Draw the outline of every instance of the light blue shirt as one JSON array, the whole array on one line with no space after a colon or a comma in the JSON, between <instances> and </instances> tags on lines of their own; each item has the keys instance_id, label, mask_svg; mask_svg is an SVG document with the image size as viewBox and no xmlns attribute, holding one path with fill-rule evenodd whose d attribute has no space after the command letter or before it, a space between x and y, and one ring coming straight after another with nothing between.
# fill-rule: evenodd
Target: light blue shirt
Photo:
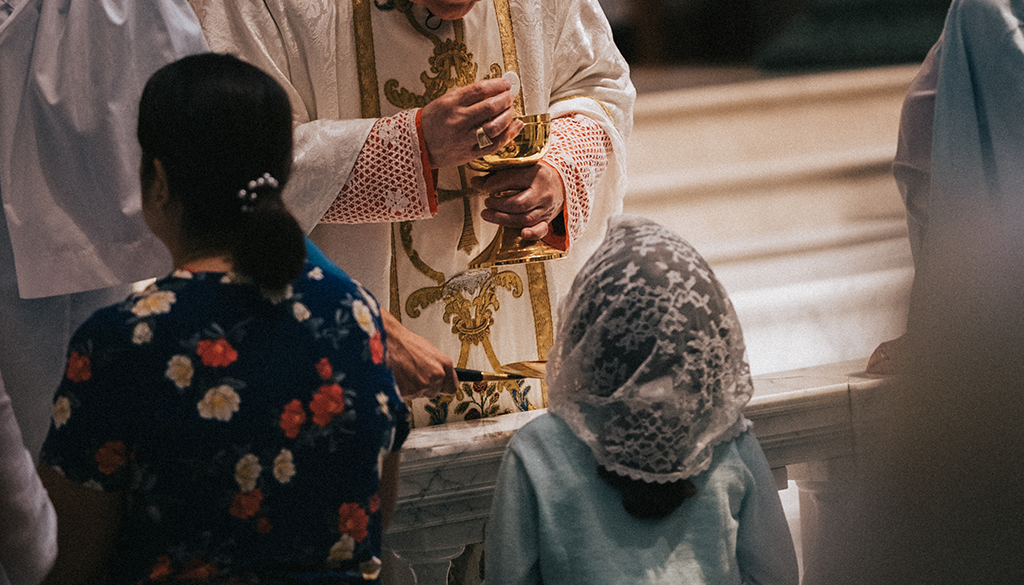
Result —
<instances>
[{"instance_id":1,"label":"light blue shirt","mask_svg":"<svg viewBox=\"0 0 1024 585\"><path fill-rule=\"evenodd\" d=\"M622 506L619 493L596 475L597 463L589 449L557 415L544 414L522 428L512 439L502 463L486 535L486 582L490 585L516 585L529 583L598 585L603 584L797 584L798 572L794 546L768 464L755 437L749 431L716 447L710 469L691 479L699 493L663 520L640 520L629 515Z\"/></svg>"}]
</instances>

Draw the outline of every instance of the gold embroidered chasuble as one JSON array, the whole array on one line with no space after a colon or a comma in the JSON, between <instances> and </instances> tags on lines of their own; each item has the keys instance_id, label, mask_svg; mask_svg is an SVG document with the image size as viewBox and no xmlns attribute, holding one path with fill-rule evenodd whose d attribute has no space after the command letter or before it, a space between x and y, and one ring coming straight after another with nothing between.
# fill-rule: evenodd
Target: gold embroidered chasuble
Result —
<instances>
[{"instance_id":1,"label":"gold embroidered chasuble","mask_svg":"<svg viewBox=\"0 0 1024 585\"><path fill-rule=\"evenodd\" d=\"M478 254L494 235L495 227L479 219L483 199L467 187L472 171L464 167L442 169L437 173L438 213L430 220L396 223L391 226L392 253L389 284L389 308L408 328L424 336L455 360L457 366L498 372L504 363L545 358L553 336L553 320L544 265L500 267L467 272L467 262ZM400 111L423 106L452 89L516 69L507 2L483 2L460 21L444 21L408 1L396 0L392 10L380 10L372 1L354 0L354 21L361 86L361 105L363 117L391 116ZM538 380L462 384L459 393L414 403L415 424L422 425L543 407L543 387ZM503 48L502 30L506 31L507 48Z\"/></svg>"},{"instance_id":2,"label":"gold embroidered chasuble","mask_svg":"<svg viewBox=\"0 0 1024 585\"><path fill-rule=\"evenodd\" d=\"M442 22L407 0L338 0L318 2L267 0L257 5L191 0L213 50L232 52L271 73L289 92L295 117L295 167L284 195L290 208L321 248L398 315L405 326L431 341L461 366L494 371L501 364L544 357L552 340L555 300L602 237L605 219L620 208L624 182L624 145L630 131L633 89L596 0L496 0L477 3L461 22ZM490 242L496 228L479 218L483 197L466 194L467 170L442 168L437 175L438 211L431 219L396 223L317 224L351 176L376 121L410 108L420 107L452 87L499 75L518 66L523 85L521 100L527 114L548 111L552 117L582 115L595 121L611 139L608 168L591 193L590 227L574 242L566 259L543 264L467 272L468 261ZM538 380L522 383L463 384L461 394L412 404L416 426L541 407L544 393Z\"/></svg>"}]
</instances>

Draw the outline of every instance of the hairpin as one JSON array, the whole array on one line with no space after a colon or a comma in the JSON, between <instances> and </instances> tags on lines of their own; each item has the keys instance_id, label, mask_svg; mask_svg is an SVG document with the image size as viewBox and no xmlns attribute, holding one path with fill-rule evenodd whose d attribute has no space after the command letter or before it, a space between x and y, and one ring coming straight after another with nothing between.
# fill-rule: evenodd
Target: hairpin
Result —
<instances>
[{"instance_id":1,"label":"hairpin","mask_svg":"<svg viewBox=\"0 0 1024 585\"><path fill-rule=\"evenodd\" d=\"M253 211L258 195L256 190L262 187L278 188L279 184L277 180L268 173L265 173L256 179L250 180L246 187L240 190L237 195L242 202L241 211L247 213Z\"/></svg>"}]
</instances>

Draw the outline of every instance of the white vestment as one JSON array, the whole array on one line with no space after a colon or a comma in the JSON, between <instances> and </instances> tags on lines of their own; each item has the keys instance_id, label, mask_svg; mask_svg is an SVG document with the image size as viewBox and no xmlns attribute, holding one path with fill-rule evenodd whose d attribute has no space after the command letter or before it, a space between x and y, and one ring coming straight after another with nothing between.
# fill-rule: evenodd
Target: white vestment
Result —
<instances>
[{"instance_id":1,"label":"white vestment","mask_svg":"<svg viewBox=\"0 0 1024 585\"><path fill-rule=\"evenodd\" d=\"M612 41L610 28L596 0L499 0L477 3L461 21L442 22L418 5L404 11L393 7L404 3L345 0L300 3L287 0L269 0L256 7L202 0L191 0L213 50L235 54L272 74L289 91L295 116L296 166L284 194L292 211L326 253L379 298L387 300L407 328L424 336L464 367L489 370L510 362L545 359L553 334L553 314L561 291L566 290L577 270L601 240L606 218L620 210L625 184L625 145L631 129L634 94L627 66ZM419 214L396 218L402 223L318 224L351 177L376 121L423 105L431 99L428 80L445 77L460 57L471 60L476 81L517 69L522 81L522 103L525 114L548 112L553 119L579 114L598 123L610 141L604 173L587 189L590 227L571 240L567 258L531 266L504 266L488 271L466 272L468 263L490 242L496 227L479 219L483 197L468 197L463 169L439 169L437 213L428 219ZM543 399L538 383L531 389L506 385L491 393L492 387L436 400L414 411L417 425L541 406ZM474 244L460 248L468 231Z\"/></svg>"},{"instance_id":2,"label":"white vestment","mask_svg":"<svg viewBox=\"0 0 1024 585\"><path fill-rule=\"evenodd\" d=\"M30 452L37 452L47 431L51 399L61 376L67 343L76 326L98 308L124 298L127 288L109 288L160 275L170 269L170 258L162 244L149 231L142 217L138 174L140 151L135 135L138 102L146 79L158 68L185 55L206 50L205 39L186 0L21 0L0 6L0 140L0 303L0 368Z\"/></svg>"}]
</instances>

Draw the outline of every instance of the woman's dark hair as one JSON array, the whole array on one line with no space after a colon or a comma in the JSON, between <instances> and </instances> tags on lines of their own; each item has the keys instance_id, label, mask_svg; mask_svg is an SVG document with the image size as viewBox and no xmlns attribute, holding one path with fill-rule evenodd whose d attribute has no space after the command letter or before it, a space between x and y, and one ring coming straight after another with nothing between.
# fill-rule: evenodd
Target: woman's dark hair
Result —
<instances>
[{"instance_id":1,"label":"woman's dark hair","mask_svg":"<svg viewBox=\"0 0 1024 585\"><path fill-rule=\"evenodd\" d=\"M662 484L656 483L650 483L620 475L599 465L597 471L599 476L620 493L622 504L625 509L631 516L642 519L661 519L672 513L687 499L696 495L698 490L688 479Z\"/></svg>"},{"instance_id":2,"label":"woman's dark hair","mask_svg":"<svg viewBox=\"0 0 1024 585\"><path fill-rule=\"evenodd\" d=\"M258 68L229 55L209 53L186 57L159 69L147 82L140 102L137 136L143 152L141 175L144 189L155 179L154 159L160 161L166 173L169 191L182 202L182 238L200 249L230 254L235 270L267 289L280 289L300 274L305 258L304 233L282 202L281 193L290 173L292 157L292 123L289 99L279 84ZM273 178L258 185L253 182L266 174Z\"/></svg>"}]
</instances>

